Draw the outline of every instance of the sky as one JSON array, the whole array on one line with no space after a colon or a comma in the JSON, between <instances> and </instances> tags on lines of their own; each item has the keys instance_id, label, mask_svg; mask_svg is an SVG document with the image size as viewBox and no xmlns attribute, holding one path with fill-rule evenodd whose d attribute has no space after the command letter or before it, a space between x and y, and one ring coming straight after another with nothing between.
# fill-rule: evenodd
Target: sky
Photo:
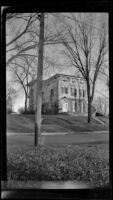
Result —
<instances>
[{"instance_id":1,"label":"sky","mask_svg":"<svg viewBox=\"0 0 113 200\"><path fill-rule=\"evenodd\" d=\"M48 68L43 72L44 78L45 79L57 73L67 74L71 75L76 74L75 68L69 65L67 58L63 56L61 52L62 52L63 48L62 45L53 45L55 46L50 45L44 47L44 55L49 58L52 62L58 64L54 66L55 65L49 64L49 68ZM19 34L21 31L25 26L24 22L22 20L18 19L14 20L9 21L6 27L6 31L7 35L6 40L8 42L13 38L15 33ZM11 82L13 79L13 77L9 71L7 71L7 82L9 82L9 80L11 84L18 92L17 93L18 95L14 102L14 110L17 111L18 109L19 108L24 106L24 93L22 89L18 89L21 87L15 83ZM103 81L98 80L96 84L96 90L95 97L97 97L103 94L103 95L108 96L109 94L108 88L106 86ZM57 20L56 24L55 24L53 15L51 14L46 16L46 22L49 22L50 29L47 29L45 27L45 32L48 30L47 34L46 36L50 35L52 36L53 31L54 33L54 28L53 24L54 22L55 26L59 25ZM6 54L7 59L9 59L11 55L15 55L17 52L14 50L10 51ZM34 25L33 30L37 30L39 23L36 22L35 27ZM23 37L24 41L26 41L28 40L29 36L28 34ZM8 47L10 49L15 47L14 44ZM33 54L35 53L34 50L28 51ZM103 13L102 17L106 16L106 14L104 15ZM97 17L101 14L98 13L98 15L96 15ZM21 39L20 41L20 45L22 41L23 42ZM98 23L95 25L98 26ZM18 45L18 41L17 44L15 45ZM57 15L59 15L58 12Z\"/></svg>"}]
</instances>

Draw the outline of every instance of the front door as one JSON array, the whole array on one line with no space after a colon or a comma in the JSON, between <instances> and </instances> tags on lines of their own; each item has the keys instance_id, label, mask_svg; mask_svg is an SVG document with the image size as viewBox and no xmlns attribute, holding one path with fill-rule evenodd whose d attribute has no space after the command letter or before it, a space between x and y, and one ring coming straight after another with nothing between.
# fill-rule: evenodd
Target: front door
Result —
<instances>
[{"instance_id":1,"label":"front door","mask_svg":"<svg viewBox=\"0 0 113 200\"><path fill-rule=\"evenodd\" d=\"M68 102L64 101L62 103L62 112L68 112Z\"/></svg>"}]
</instances>

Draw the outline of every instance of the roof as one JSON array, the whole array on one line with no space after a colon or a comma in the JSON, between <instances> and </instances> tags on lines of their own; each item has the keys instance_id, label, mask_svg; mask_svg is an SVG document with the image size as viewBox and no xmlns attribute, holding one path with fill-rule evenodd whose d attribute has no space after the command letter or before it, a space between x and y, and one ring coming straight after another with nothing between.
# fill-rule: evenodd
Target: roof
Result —
<instances>
[{"instance_id":1,"label":"roof","mask_svg":"<svg viewBox=\"0 0 113 200\"><path fill-rule=\"evenodd\" d=\"M72 75L60 74L59 75L58 73L54 75L45 80L42 81L44 82L49 81L53 79L57 78L61 76L68 77L76 78L76 79L80 78L81 79L85 79L83 77L73 76ZM34 80L33 80L26 85L29 86L34 85L37 79L36 79Z\"/></svg>"}]
</instances>

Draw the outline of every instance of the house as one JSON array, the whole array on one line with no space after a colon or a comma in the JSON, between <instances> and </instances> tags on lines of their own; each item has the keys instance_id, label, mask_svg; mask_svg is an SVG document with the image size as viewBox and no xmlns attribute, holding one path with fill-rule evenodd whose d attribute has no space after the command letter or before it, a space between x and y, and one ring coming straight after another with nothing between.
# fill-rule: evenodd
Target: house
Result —
<instances>
[{"instance_id":1,"label":"house","mask_svg":"<svg viewBox=\"0 0 113 200\"><path fill-rule=\"evenodd\" d=\"M46 80L43 80L42 93L42 107L43 113L49 113L47 112L56 113L56 112L61 113L73 112L76 114L87 114L87 93L85 81L82 77L79 77L61 74L57 74L51 77ZM35 110L36 106L36 80L34 80L29 83L28 82L29 92L29 102L28 109L31 110Z\"/></svg>"}]
</instances>

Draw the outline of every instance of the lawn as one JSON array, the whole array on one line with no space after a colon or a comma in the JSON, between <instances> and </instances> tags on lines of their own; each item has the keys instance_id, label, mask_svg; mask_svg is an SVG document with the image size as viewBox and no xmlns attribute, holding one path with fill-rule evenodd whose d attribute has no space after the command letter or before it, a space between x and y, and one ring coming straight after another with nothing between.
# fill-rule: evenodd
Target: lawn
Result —
<instances>
[{"instance_id":1,"label":"lawn","mask_svg":"<svg viewBox=\"0 0 113 200\"><path fill-rule=\"evenodd\" d=\"M81 132L94 131L105 130L109 130L109 120L104 119L105 124L104 126L93 119L91 123L89 125L87 122L87 117L83 116L73 116L60 114L58 115L44 115L42 116L43 120L42 121L42 132ZM13 115L9 114L11 115L7 115L7 129L9 132L26 133L24 132L30 133L34 132L34 115Z\"/></svg>"},{"instance_id":2,"label":"lawn","mask_svg":"<svg viewBox=\"0 0 113 200\"><path fill-rule=\"evenodd\" d=\"M64 181L75 180L84 183L93 187L103 187L108 186L109 182L109 147L107 143L105 144L96 144L90 145L92 144L72 145L50 145L42 146L34 148L33 146L29 145L13 146L7 147L7 153L8 179L10 181L27 181L25 182L32 181Z\"/></svg>"},{"instance_id":3,"label":"lawn","mask_svg":"<svg viewBox=\"0 0 113 200\"><path fill-rule=\"evenodd\" d=\"M27 183L31 181L78 181L84 183L93 187L107 187L109 183L109 146L107 141L102 143L101 143L96 140L96 142L92 144L87 142L84 144L72 144L71 141L69 145L69 138L68 138L67 142L55 144L53 146L53 143L35 148L29 143L18 145L15 144L7 146L7 156L8 178L9 182L20 181ZM92 120L91 124L87 124L87 117L81 116L72 116L60 114L61 115L43 115L42 128L42 132L72 132L76 134L77 132L81 132L105 130L109 130L109 120L104 119L105 124L104 126L100 124L96 121ZM7 129L9 132L22 133L32 133L34 130L34 115L7 115ZM73 135L68 135L66 137L76 137ZM47 140L50 140L49 135ZM57 136L50 136L53 137L59 137ZM30 136L27 138L30 139ZM86 136L84 136L86 139L87 140ZM94 137L94 135L91 136ZM97 136L100 137L100 135ZM59 136L64 137L65 136Z\"/></svg>"}]
</instances>

